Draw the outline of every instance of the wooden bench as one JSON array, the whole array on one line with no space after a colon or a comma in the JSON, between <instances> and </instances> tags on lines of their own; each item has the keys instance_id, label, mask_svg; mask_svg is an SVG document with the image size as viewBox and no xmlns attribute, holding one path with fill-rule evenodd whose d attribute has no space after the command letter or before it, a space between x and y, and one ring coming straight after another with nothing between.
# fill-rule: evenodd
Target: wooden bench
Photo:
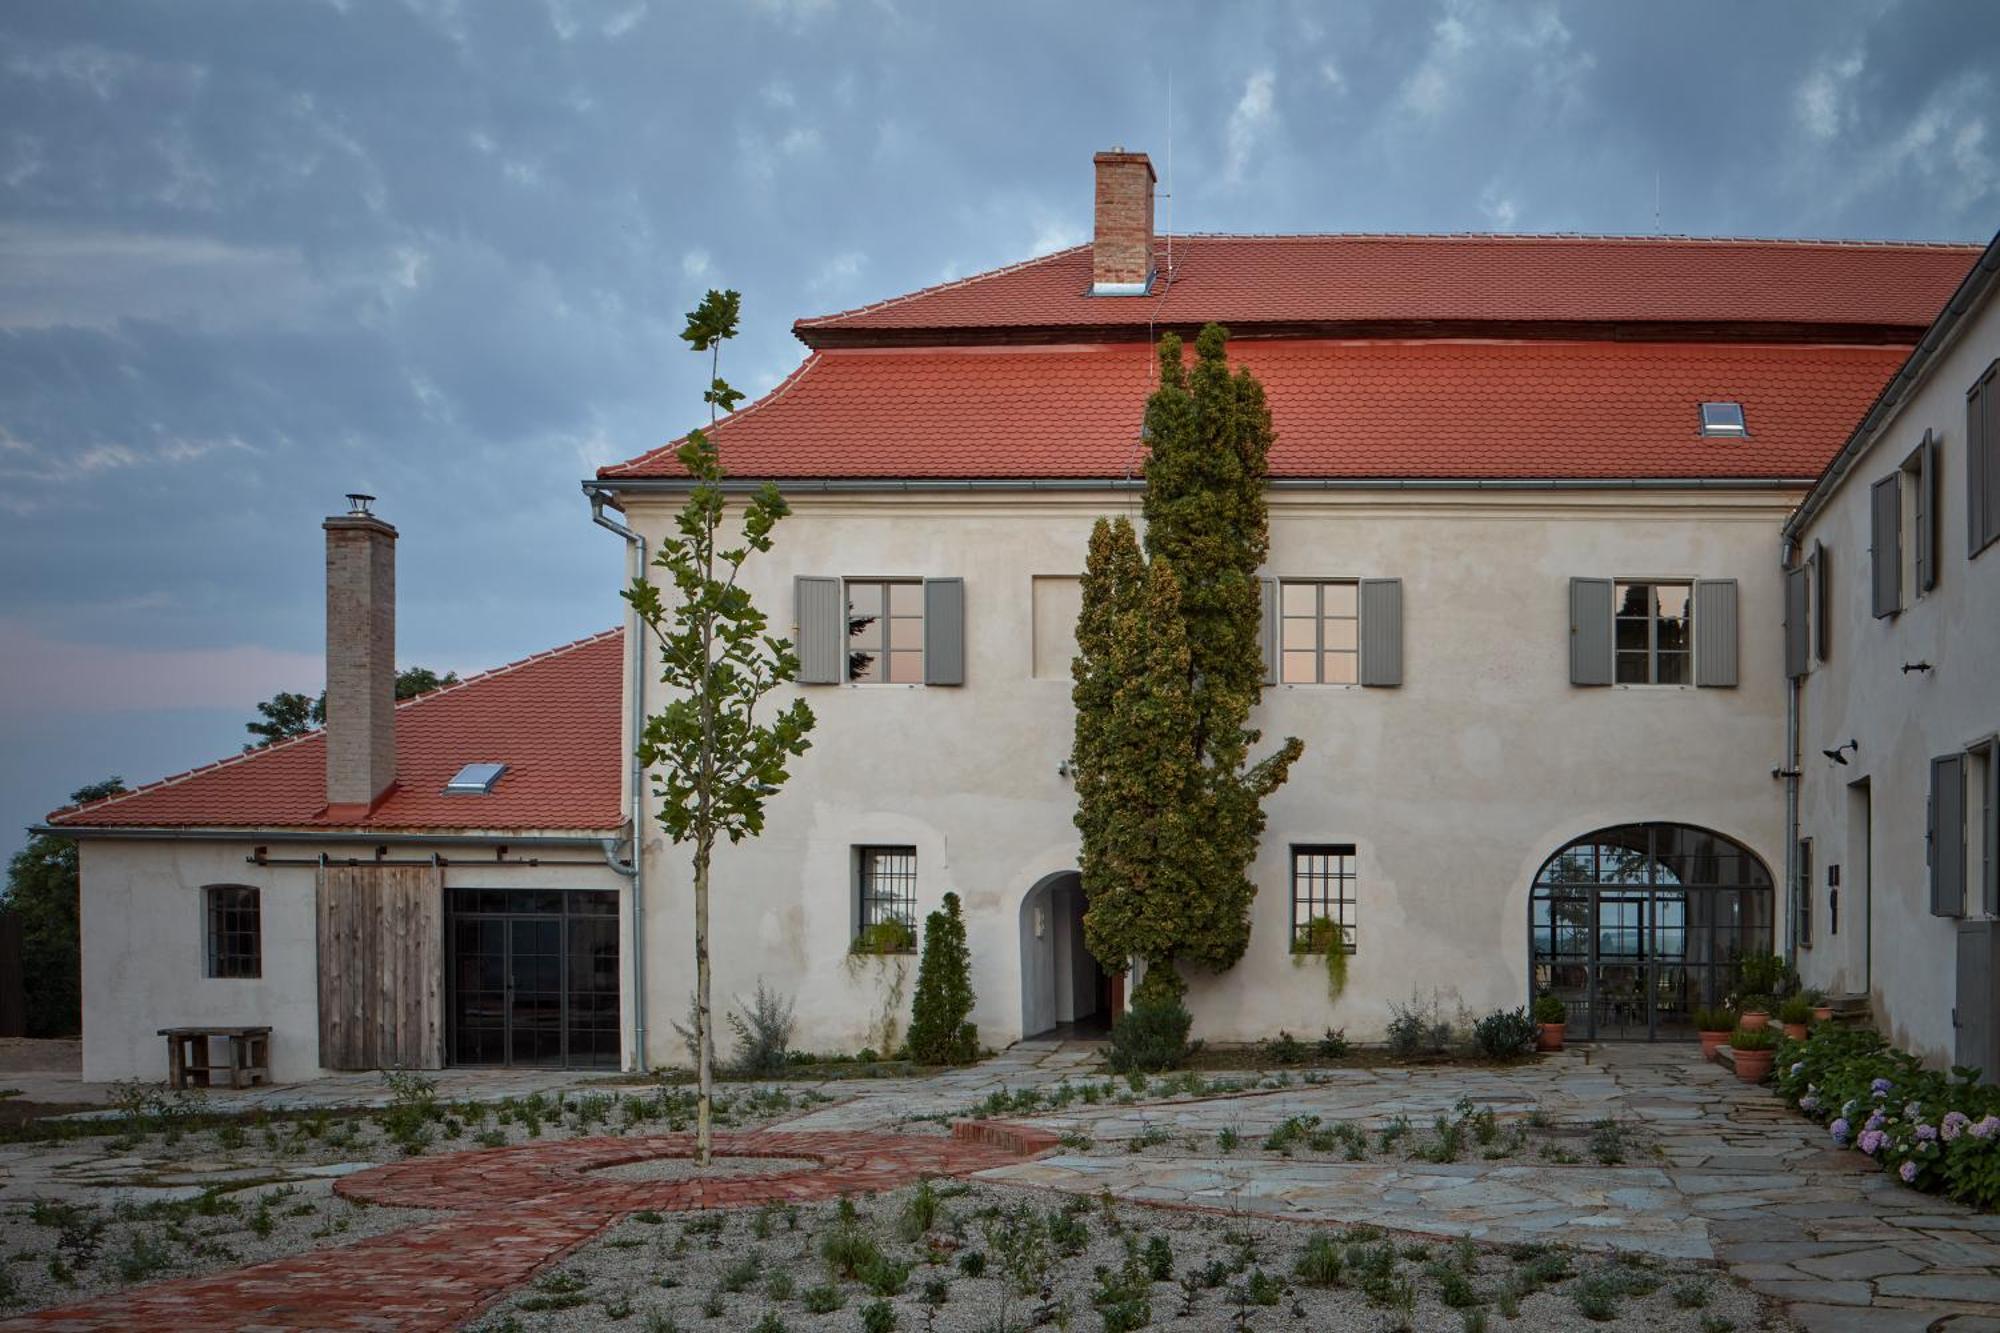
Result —
<instances>
[{"instance_id":1,"label":"wooden bench","mask_svg":"<svg viewBox=\"0 0 2000 1333\"><path fill-rule=\"evenodd\" d=\"M199 1086L215 1086L215 1075L226 1071L230 1088L242 1088L270 1081L268 1053L270 1026L220 1026L215 1027L175 1027L157 1030L168 1040L170 1085L177 1089L186 1088L191 1080ZM226 1039L230 1045L228 1063L222 1070L212 1066L210 1060L210 1039Z\"/></svg>"}]
</instances>

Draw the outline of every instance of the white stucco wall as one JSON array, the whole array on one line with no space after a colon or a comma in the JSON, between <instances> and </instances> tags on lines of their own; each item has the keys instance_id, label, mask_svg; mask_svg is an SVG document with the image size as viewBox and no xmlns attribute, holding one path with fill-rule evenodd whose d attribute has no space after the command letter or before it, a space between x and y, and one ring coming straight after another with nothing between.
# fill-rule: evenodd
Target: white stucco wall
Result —
<instances>
[{"instance_id":1,"label":"white stucco wall","mask_svg":"<svg viewBox=\"0 0 2000 1333\"><path fill-rule=\"evenodd\" d=\"M1814 944L1801 952L1800 971L1807 981L1836 993L1868 993L1877 1023L1892 1040L1941 1065L1952 1062L1957 973L1954 919L1930 916L1925 834L1930 761L2000 732L2000 543L1968 559L1965 392L2000 353L2000 304L1989 302L1962 330L1801 535L1806 552L1818 541L1830 552L1831 606L1831 639L1829 660L1814 662L1801 692L1802 746L1800 835L1814 840ZM1870 613L1870 485L1898 468L1928 429L1939 437L1937 585L1919 598L1907 584L1901 613L1878 621ZM1826 870L1841 865L1839 933L1832 932ZM1860 743L1847 766L1832 765L1821 753L1853 738ZM1851 783L1868 782L1872 818L1865 834ZM1967 915L1982 914L1975 862L1968 870ZM1856 858L1872 838L1870 874L1862 876ZM1904 673L1904 663L1931 662L1932 671Z\"/></svg>"},{"instance_id":2,"label":"white stucco wall","mask_svg":"<svg viewBox=\"0 0 2000 1333\"><path fill-rule=\"evenodd\" d=\"M1354 1038L1379 1035L1391 1002L1439 986L1477 1010L1526 1002L1528 883L1542 860L1570 838L1621 821L1664 820L1705 826L1742 841L1782 874L1782 741L1778 527L1797 493L1770 491L1274 492L1270 573L1282 577L1398 576L1405 581L1405 684L1400 688L1272 687L1256 720L1270 737L1300 735L1306 756L1268 808L1250 953L1228 974L1195 978L1189 995L1199 1037L1236 1040L1343 1025ZM1075 867L1072 787L1056 770L1070 747L1069 682L1034 675L1032 579L1080 572L1091 522L1102 513L1137 513L1131 494L795 495L771 556L754 558L746 583L782 633L793 619L793 575L964 577L969 672L964 687L799 686L820 721L789 785L771 802L765 835L717 852L714 930L717 996L748 995L760 979L797 997L798 1045L850 1050L872 1041L886 990L876 965L848 968L852 847L875 842L917 847L920 913L954 889L965 902L982 1039L1000 1045L1021 1033L1021 899L1046 875ZM1739 579L1741 688L1574 688L1568 682L1568 580L1573 576ZM1358 844L1359 946L1344 999L1330 1007L1320 970L1291 963L1288 844L1311 840ZM649 838L654 1058L682 1058L663 1020L683 1014L692 971L685 855ZM628 496L630 520L656 541L670 526L672 496Z\"/></svg>"},{"instance_id":3,"label":"white stucco wall","mask_svg":"<svg viewBox=\"0 0 2000 1333\"><path fill-rule=\"evenodd\" d=\"M319 1076L314 867L247 864L251 844L243 842L84 838L80 841L83 1016L83 1076L86 1081L165 1077L167 1062L162 1026L269 1025L272 1029L272 1078L285 1083ZM254 979L206 977L203 886L236 883L261 889L262 976ZM445 887L623 889L625 880L601 866L496 864L492 852L466 848L448 849ZM373 848L344 844L271 844L272 858L373 856ZM621 898L621 1002L629 1014L628 904ZM548 860L584 860L590 850L514 850L510 856L536 855ZM390 860L428 856L431 849L388 842Z\"/></svg>"}]
</instances>

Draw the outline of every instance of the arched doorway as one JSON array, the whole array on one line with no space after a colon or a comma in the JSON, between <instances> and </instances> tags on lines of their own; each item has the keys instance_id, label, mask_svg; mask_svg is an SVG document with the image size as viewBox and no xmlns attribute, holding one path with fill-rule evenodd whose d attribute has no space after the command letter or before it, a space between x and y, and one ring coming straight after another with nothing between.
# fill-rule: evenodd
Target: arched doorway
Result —
<instances>
[{"instance_id":1,"label":"arched doorway","mask_svg":"<svg viewBox=\"0 0 2000 1333\"><path fill-rule=\"evenodd\" d=\"M1061 1029L1092 1035L1108 1030L1109 1002L1107 977L1084 945L1082 922L1085 904L1078 872L1068 871L1044 877L1023 898L1020 922L1022 971L1023 1037L1037 1036Z\"/></svg>"},{"instance_id":2,"label":"arched doorway","mask_svg":"<svg viewBox=\"0 0 2000 1333\"><path fill-rule=\"evenodd\" d=\"M1534 993L1552 992L1566 1002L1570 1035L1587 1039L1667 1039L1692 1037L1694 1008L1717 1004L1735 988L1740 958L1772 949L1774 896L1771 874L1756 854L1732 839L1697 827L1644 822L1599 830L1564 845L1542 865L1532 886L1530 914L1531 981Z\"/></svg>"}]
</instances>

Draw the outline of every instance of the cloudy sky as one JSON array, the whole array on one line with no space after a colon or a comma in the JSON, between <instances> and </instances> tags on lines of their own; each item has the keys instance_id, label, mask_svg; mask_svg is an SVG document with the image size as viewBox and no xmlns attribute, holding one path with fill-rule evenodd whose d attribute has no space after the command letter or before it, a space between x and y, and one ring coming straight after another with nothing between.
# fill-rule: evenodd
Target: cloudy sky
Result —
<instances>
[{"instance_id":1,"label":"cloudy sky","mask_svg":"<svg viewBox=\"0 0 2000 1333\"><path fill-rule=\"evenodd\" d=\"M576 483L598 465L648 449L700 417L701 366L676 339L682 315L710 284L742 290L747 321L723 368L742 388L768 388L802 356L789 322L1085 240L1092 150L1123 144L1166 160L1171 84L1174 227L1209 231L1562 230L1986 240L2000 217L2000 9L1980 3L1466 3L1402 0L1372 5L774 0L238 0L15 0L0 10L0 853L71 788L114 772L135 783L234 751L257 698L320 684L320 518L361 488L400 529L401 658L441 669L489 666L616 623L620 544L590 525Z\"/></svg>"}]
</instances>

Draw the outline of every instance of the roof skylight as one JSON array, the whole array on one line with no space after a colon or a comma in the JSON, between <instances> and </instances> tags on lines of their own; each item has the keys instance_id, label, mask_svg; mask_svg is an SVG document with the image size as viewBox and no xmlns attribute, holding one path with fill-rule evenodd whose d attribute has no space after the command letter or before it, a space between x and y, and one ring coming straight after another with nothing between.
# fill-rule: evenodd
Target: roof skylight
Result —
<instances>
[{"instance_id":1,"label":"roof skylight","mask_svg":"<svg viewBox=\"0 0 2000 1333\"><path fill-rule=\"evenodd\" d=\"M495 784L506 770L506 764L497 762L477 762L464 765L444 787L445 794L490 794Z\"/></svg>"},{"instance_id":2,"label":"roof skylight","mask_svg":"<svg viewBox=\"0 0 2000 1333\"><path fill-rule=\"evenodd\" d=\"M1747 431L1743 407L1738 401L1711 401L1701 403L1701 432L1704 436L1747 437Z\"/></svg>"}]
</instances>

